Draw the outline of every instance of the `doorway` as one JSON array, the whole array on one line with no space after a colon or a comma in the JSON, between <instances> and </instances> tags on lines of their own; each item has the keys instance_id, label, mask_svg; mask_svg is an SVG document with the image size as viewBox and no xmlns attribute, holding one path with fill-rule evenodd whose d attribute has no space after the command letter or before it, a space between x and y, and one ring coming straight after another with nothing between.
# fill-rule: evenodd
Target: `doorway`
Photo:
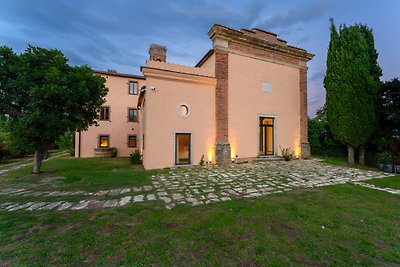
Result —
<instances>
[{"instance_id":1,"label":"doorway","mask_svg":"<svg viewBox=\"0 0 400 267\"><path fill-rule=\"evenodd\" d=\"M260 117L259 120L259 155L263 156L268 155L274 155L274 118L268 117Z\"/></svg>"},{"instance_id":2,"label":"doorway","mask_svg":"<svg viewBox=\"0 0 400 267\"><path fill-rule=\"evenodd\" d=\"M175 164L178 165L187 165L191 164L191 134L189 133L176 133L175 138Z\"/></svg>"}]
</instances>

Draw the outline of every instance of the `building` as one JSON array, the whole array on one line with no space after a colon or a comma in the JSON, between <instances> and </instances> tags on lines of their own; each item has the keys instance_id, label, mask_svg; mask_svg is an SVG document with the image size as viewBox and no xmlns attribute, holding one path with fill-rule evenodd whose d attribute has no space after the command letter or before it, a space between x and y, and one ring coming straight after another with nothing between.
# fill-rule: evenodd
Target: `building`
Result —
<instances>
[{"instance_id":1,"label":"building","mask_svg":"<svg viewBox=\"0 0 400 267\"><path fill-rule=\"evenodd\" d=\"M95 71L95 75L100 75L106 79L106 86L109 90L106 99L106 103L101 107L99 117L95 126L91 126L88 130L76 133L75 140L75 157L106 157L116 153L117 157L127 157L136 149L140 149L141 145L140 142L139 119L137 107L137 103L140 89L145 83L145 78L142 76L118 73L114 70L106 71Z\"/></svg>"},{"instance_id":2,"label":"building","mask_svg":"<svg viewBox=\"0 0 400 267\"><path fill-rule=\"evenodd\" d=\"M306 158L310 156L307 129L307 63L314 56L303 49L288 45L275 34L259 29L249 29L235 30L219 25L213 25L208 34L212 42L212 49L193 67L174 64L166 62L166 47L152 44L149 51L151 57L141 69L144 76L137 79L140 90L137 105L139 112L139 130L134 127L138 143L143 156L143 164L146 169L170 167L178 165L197 165L202 159L207 163L226 163L254 158L280 155L280 148L291 148L297 157ZM109 145L115 146L111 141L131 135L131 130L110 122L107 131L101 124L94 133L89 134L94 127L89 128L88 133L81 133L81 148L85 142L82 137L96 139L88 146L89 150L95 151L96 144L101 145L102 135L115 128L122 128L114 133L119 136L109 133ZM118 94L114 94L112 100L107 95L107 102L112 108L113 102L125 109L134 103L118 101ZM107 85L111 92L116 84L108 78ZM116 75L112 79L125 79L123 83L127 84L129 77L120 77ZM80 156L89 156L95 152L88 152ZM123 156L118 147L117 156Z\"/></svg>"}]
</instances>

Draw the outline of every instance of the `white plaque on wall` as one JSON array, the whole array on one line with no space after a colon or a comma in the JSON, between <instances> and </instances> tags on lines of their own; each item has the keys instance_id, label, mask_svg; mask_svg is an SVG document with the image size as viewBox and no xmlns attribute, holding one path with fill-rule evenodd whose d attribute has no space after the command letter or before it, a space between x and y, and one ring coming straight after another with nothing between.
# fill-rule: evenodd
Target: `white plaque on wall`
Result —
<instances>
[{"instance_id":1,"label":"white plaque on wall","mask_svg":"<svg viewBox=\"0 0 400 267\"><path fill-rule=\"evenodd\" d=\"M269 83L262 83L262 92L265 93L270 93L268 94L272 93L272 85Z\"/></svg>"}]
</instances>

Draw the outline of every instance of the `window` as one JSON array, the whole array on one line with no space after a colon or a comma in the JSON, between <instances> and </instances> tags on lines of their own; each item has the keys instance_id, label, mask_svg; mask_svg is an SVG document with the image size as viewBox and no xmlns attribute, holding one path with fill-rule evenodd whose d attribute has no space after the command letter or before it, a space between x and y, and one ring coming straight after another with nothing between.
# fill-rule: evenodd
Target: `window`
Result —
<instances>
[{"instance_id":1,"label":"window","mask_svg":"<svg viewBox=\"0 0 400 267\"><path fill-rule=\"evenodd\" d=\"M101 135L99 138L99 147L102 148L108 148L109 146L109 136L107 135Z\"/></svg>"},{"instance_id":2,"label":"window","mask_svg":"<svg viewBox=\"0 0 400 267\"><path fill-rule=\"evenodd\" d=\"M129 82L129 94L132 95L137 95L138 93L138 86L137 82L131 82L133 81Z\"/></svg>"},{"instance_id":3,"label":"window","mask_svg":"<svg viewBox=\"0 0 400 267\"><path fill-rule=\"evenodd\" d=\"M100 110L100 120L107 121L109 121L110 117L110 113L109 109L111 108L107 107L101 107Z\"/></svg>"},{"instance_id":4,"label":"window","mask_svg":"<svg viewBox=\"0 0 400 267\"><path fill-rule=\"evenodd\" d=\"M128 147L137 147L137 139L136 135L129 135L128 138Z\"/></svg>"},{"instance_id":5,"label":"window","mask_svg":"<svg viewBox=\"0 0 400 267\"><path fill-rule=\"evenodd\" d=\"M136 109L128 109L128 121L131 122L138 122L138 110Z\"/></svg>"},{"instance_id":6,"label":"window","mask_svg":"<svg viewBox=\"0 0 400 267\"><path fill-rule=\"evenodd\" d=\"M175 164L178 165L182 165L191 164L191 156L190 158L191 151L191 134L189 133L177 133L175 136Z\"/></svg>"},{"instance_id":7,"label":"window","mask_svg":"<svg viewBox=\"0 0 400 267\"><path fill-rule=\"evenodd\" d=\"M190 114L190 107L186 104L179 104L177 107L177 111L178 115L184 118L187 118Z\"/></svg>"}]
</instances>

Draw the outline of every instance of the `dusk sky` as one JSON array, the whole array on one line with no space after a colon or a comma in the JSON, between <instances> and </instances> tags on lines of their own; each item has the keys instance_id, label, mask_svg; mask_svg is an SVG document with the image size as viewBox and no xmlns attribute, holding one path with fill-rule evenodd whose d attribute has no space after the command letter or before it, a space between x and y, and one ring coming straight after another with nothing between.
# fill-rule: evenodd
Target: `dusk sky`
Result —
<instances>
[{"instance_id":1,"label":"dusk sky","mask_svg":"<svg viewBox=\"0 0 400 267\"><path fill-rule=\"evenodd\" d=\"M11 0L0 0L0 45L5 45L13 48L15 52L22 52L29 44L49 48L61 49L69 59L72 65L88 65L95 69L102 70L112 69L126 73L140 74L140 68L148 57L148 49L151 43L155 43L168 46L167 61L180 64L193 65L211 48L211 42L206 33L215 22L236 29L257 27L277 33L280 38L287 40L289 44L303 48L316 55L309 64L308 89L309 116L313 116L317 108L321 107L326 99L323 81L326 65L326 56L329 39L329 18L333 17L336 25L361 23L373 28L376 47L379 53L379 63L384 72L380 80L389 80L400 75L400 0L365 1L359 0L316 0L278 1L256 0L252 1L168 0L163 1L141 0L136 1L122 0L107 1L99 0L43 0L39 1Z\"/></svg>"}]
</instances>

